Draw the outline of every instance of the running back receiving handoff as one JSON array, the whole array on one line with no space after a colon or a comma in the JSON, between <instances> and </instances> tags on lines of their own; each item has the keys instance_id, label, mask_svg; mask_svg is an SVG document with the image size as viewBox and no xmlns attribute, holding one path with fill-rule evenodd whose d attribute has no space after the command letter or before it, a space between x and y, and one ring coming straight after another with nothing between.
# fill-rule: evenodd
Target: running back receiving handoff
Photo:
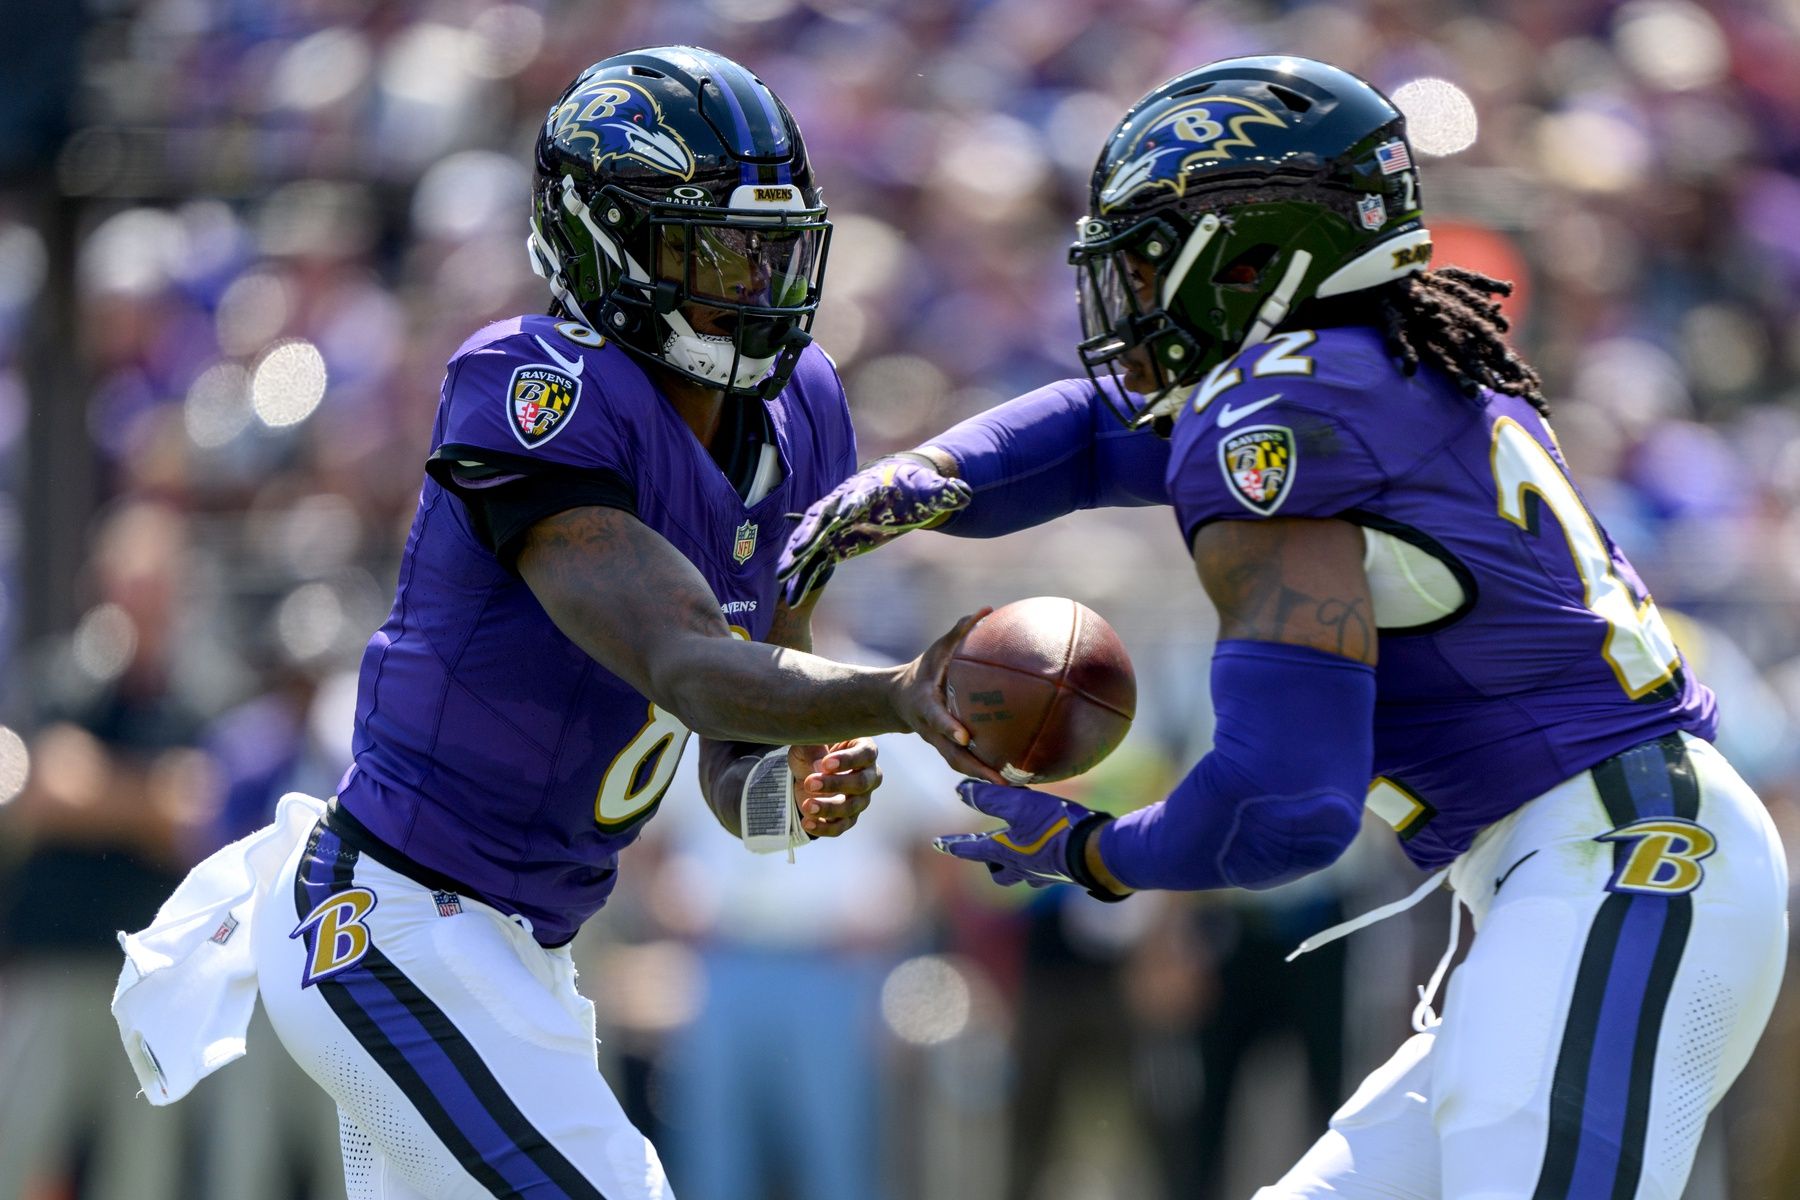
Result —
<instances>
[{"instance_id":1,"label":"running back receiving handoff","mask_svg":"<svg viewBox=\"0 0 1800 1200\"><path fill-rule=\"evenodd\" d=\"M1678 1200L1707 1114L1743 1068L1770 1014L1785 960L1786 857L1762 804L1713 747L1714 698L1692 676L1641 581L1586 508L1557 449L1537 374L1504 342L1503 282L1452 267L1426 271L1432 252L1402 115L1369 84L1324 63L1273 57L1226 60L1171 78L1129 109L1101 152L1074 247L1089 380L1062 381L999 406L852 477L808 512L782 561L791 588L912 528L993 537L1091 506L1168 503L1221 623L1212 668L1214 747L1168 797L1115 820L1032 790L969 782L963 798L1006 828L938 839L946 853L984 863L1001 883L1071 880L1109 901L1138 888L1270 887L1330 865L1358 833L1364 804L1391 823L1416 864L1448 867L1413 893L1413 903L1448 878L1478 937L1452 979L1442 1021L1431 1008L1456 940L1414 1010L1416 1034L1354 1093L1310 1152L1259 1200ZM1359 927L1401 903L1308 940L1302 950Z\"/></svg>"}]
</instances>

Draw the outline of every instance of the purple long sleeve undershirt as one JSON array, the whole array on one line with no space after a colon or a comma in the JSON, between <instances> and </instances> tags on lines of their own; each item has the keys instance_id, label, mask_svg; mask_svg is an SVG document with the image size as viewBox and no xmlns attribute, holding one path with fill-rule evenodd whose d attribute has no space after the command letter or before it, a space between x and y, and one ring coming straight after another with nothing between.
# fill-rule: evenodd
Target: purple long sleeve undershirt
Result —
<instances>
[{"instance_id":1,"label":"purple long sleeve undershirt","mask_svg":"<svg viewBox=\"0 0 1800 1200\"><path fill-rule=\"evenodd\" d=\"M938 529L959 537L996 537L1047 522L1078 509L1166 504L1169 500L1164 478L1169 458L1169 443L1149 432L1126 427L1091 380L1080 378L1059 381L1008 401L956 425L927 443L952 455L975 494L970 505Z\"/></svg>"}]
</instances>

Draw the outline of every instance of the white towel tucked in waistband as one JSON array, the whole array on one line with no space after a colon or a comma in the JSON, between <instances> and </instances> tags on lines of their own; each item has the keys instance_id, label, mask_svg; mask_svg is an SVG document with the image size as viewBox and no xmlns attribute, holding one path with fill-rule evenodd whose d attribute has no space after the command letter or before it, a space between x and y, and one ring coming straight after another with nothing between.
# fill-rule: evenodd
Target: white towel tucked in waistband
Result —
<instances>
[{"instance_id":1,"label":"white towel tucked in waistband","mask_svg":"<svg viewBox=\"0 0 1800 1200\"><path fill-rule=\"evenodd\" d=\"M251 928L259 901L290 854L324 812L324 802L298 792L281 797L273 824L224 847L194 867L159 910L151 926L138 933L117 935L126 959L110 1006L145 1097L154 1105L167 1105L186 1095L201 1078L245 1053L245 1034L254 1009L257 987Z\"/></svg>"}]
</instances>

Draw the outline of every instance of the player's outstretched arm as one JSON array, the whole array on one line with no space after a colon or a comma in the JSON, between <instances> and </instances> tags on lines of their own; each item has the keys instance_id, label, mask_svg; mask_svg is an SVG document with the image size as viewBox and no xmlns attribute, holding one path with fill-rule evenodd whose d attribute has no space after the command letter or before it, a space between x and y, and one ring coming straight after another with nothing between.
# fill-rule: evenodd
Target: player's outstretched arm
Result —
<instances>
[{"instance_id":1,"label":"player's outstretched arm","mask_svg":"<svg viewBox=\"0 0 1800 1200\"><path fill-rule=\"evenodd\" d=\"M770 744L829 744L879 732L918 732L960 771L993 777L965 748L969 735L944 704L941 680L952 649L980 614L967 617L916 660L891 669L849 666L793 649L743 641L733 636L703 575L671 545L630 513L604 506L562 511L531 526L517 561L519 573L559 629L593 658L702 737Z\"/></svg>"},{"instance_id":2,"label":"player's outstretched arm","mask_svg":"<svg viewBox=\"0 0 1800 1200\"><path fill-rule=\"evenodd\" d=\"M1259 889L1277 885L1332 864L1355 838L1373 762L1374 665L1377 649L1360 529L1340 521L1274 518L1257 521L1219 521L1201 528L1194 545L1197 571L1220 614L1221 638L1212 664L1212 692L1217 721L1213 748L1166 799L1113 821L1039 792L981 785L965 790L968 803L1009 823L1003 831L938 840L948 854L984 862L1001 883L1071 879L1100 894L1148 888L1192 890L1233 886Z\"/></svg>"},{"instance_id":3,"label":"player's outstretched arm","mask_svg":"<svg viewBox=\"0 0 1800 1200\"><path fill-rule=\"evenodd\" d=\"M1077 509L1167 502L1163 475L1168 461L1168 444L1148 433L1131 431L1117 418L1096 385L1083 379L1061 381L1000 404L945 431L914 451L881 459L857 472L809 508L791 536L778 570L791 600L800 598L835 564L874 549L913 529L940 528L957 536L994 537L1053 520Z\"/></svg>"},{"instance_id":4,"label":"player's outstretched arm","mask_svg":"<svg viewBox=\"0 0 1800 1200\"><path fill-rule=\"evenodd\" d=\"M788 746L786 750L803 831L811 837L839 836L854 825L883 778L877 763L878 749L874 740L864 737L845 742ZM773 748L764 744L700 739L700 782L705 799L722 826L734 836L742 837L741 811L744 788L752 770ZM779 603L766 642L804 652L812 651L811 615L821 591L814 591L798 606Z\"/></svg>"}]
</instances>

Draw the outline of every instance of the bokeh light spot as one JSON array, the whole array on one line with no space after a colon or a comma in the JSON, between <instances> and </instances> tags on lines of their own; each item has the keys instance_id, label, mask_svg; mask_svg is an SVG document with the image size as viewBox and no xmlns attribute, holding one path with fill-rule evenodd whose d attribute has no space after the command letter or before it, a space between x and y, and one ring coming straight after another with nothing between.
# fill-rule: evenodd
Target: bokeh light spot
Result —
<instances>
[{"instance_id":1,"label":"bokeh light spot","mask_svg":"<svg viewBox=\"0 0 1800 1200\"><path fill-rule=\"evenodd\" d=\"M899 963L882 985L880 1005L884 1020L899 1038L914 1045L933 1045L949 1040L961 1034L968 1025L971 1008L971 994L968 982L954 962L939 956L921 956Z\"/></svg>"},{"instance_id":2,"label":"bokeh light spot","mask_svg":"<svg viewBox=\"0 0 1800 1200\"><path fill-rule=\"evenodd\" d=\"M22 790L29 775L30 758L27 746L19 734L7 726L0 726L0 804L4 804L16 798Z\"/></svg>"},{"instance_id":3,"label":"bokeh light spot","mask_svg":"<svg viewBox=\"0 0 1800 1200\"><path fill-rule=\"evenodd\" d=\"M219 361L203 371L190 387L185 399L183 411L184 428L190 441L201 449L214 449L227 444L244 431L252 419L249 404L250 374L241 364Z\"/></svg>"},{"instance_id":4,"label":"bokeh light spot","mask_svg":"<svg viewBox=\"0 0 1800 1200\"><path fill-rule=\"evenodd\" d=\"M1425 77L1401 85L1393 94L1393 102L1406 115L1408 140L1422 154L1440 157L1458 154L1473 145L1478 137L1478 118L1473 102L1465 91L1454 83L1441 78Z\"/></svg>"},{"instance_id":5,"label":"bokeh light spot","mask_svg":"<svg viewBox=\"0 0 1800 1200\"><path fill-rule=\"evenodd\" d=\"M280 604L276 619L276 631L283 650L292 662L306 663L328 654L338 643L345 624L343 607L335 590L327 583L313 582L296 587Z\"/></svg>"},{"instance_id":6,"label":"bokeh light spot","mask_svg":"<svg viewBox=\"0 0 1800 1200\"><path fill-rule=\"evenodd\" d=\"M1654 86L1669 90L1690 90L1709 86L1723 79L1730 64L1726 39L1715 19L1702 7L1687 0L1632 0L1618 10L1614 25L1614 43L1619 57L1639 77Z\"/></svg>"},{"instance_id":7,"label":"bokeh light spot","mask_svg":"<svg viewBox=\"0 0 1800 1200\"><path fill-rule=\"evenodd\" d=\"M251 387L251 404L256 417L269 427L276 428L291 426L302 422L315 411L325 392L327 377L324 359L317 347L301 338L279 344L270 350L256 366Z\"/></svg>"},{"instance_id":8,"label":"bokeh light spot","mask_svg":"<svg viewBox=\"0 0 1800 1200\"><path fill-rule=\"evenodd\" d=\"M486 78L500 79L514 76L530 65L542 48L545 34L544 18L536 11L521 4L502 4L484 10L471 21L470 30L477 40L470 64L475 73Z\"/></svg>"},{"instance_id":9,"label":"bokeh light spot","mask_svg":"<svg viewBox=\"0 0 1800 1200\"><path fill-rule=\"evenodd\" d=\"M367 38L359 31L341 27L329 27L303 38L285 52L276 66L272 86L273 98L282 106L303 111L323 109L346 98L369 78L373 57Z\"/></svg>"},{"instance_id":10,"label":"bokeh light spot","mask_svg":"<svg viewBox=\"0 0 1800 1200\"><path fill-rule=\"evenodd\" d=\"M79 623L73 636L72 651L76 666L95 681L109 682L119 677L129 664L136 650L137 632L131 617L118 605L106 602L88 611Z\"/></svg>"},{"instance_id":11,"label":"bokeh light spot","mask_svg":"<svg viewBox=\"0 0 1800 1200\"><path fill-rule=\"evenodd\" d=\"M1536 139L1541 168L1546 176L1569 188L1591 192L1619 192L1641 183L1651 164L1652 153L1645 135L1637 126L1614 114L1597 110L1579 110L1545 115L1537 124Z\"/></svg>"}]
</instances>

